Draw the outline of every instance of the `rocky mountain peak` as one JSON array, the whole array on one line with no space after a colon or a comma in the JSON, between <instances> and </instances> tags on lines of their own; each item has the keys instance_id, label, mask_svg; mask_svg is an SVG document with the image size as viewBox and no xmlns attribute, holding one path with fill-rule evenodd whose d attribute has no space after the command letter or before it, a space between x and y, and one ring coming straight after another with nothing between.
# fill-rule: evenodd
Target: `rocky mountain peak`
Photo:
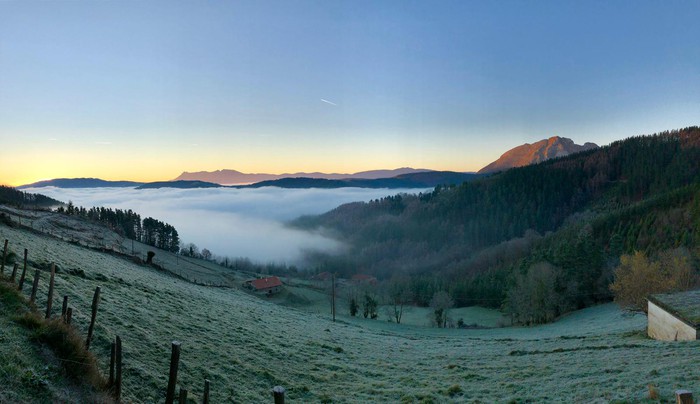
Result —
<instances>
[{"instance_id":1,"label":"rocky mountain peak","mask_svg":"<svg viewBox=\"0 0 700 404\"><path fill-rule=\"evenodd\" d=\"M599 147L596 144L588 142L583 145L576 145L572 139L557 136L553 136L531 144L527 143L509 150L503 154L500 158L481 169L478 173L485 173L501 171L514 167L518 167L541 162L552 158L561 157Z\"/></svg>"}]
</instances>

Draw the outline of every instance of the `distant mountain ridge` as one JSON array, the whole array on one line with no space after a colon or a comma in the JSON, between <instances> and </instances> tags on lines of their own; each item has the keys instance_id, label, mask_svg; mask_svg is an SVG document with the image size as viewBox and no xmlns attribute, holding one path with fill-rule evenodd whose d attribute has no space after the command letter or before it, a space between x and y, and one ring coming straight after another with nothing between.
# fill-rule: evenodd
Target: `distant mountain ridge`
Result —
<instances>
[{"instance_id":1,"label":"distant mountain ridge","mask_svg":"<svg viewBox=\"0 0 700 404\"><path fill-rule=\"evenodd\" d=\"M146 183L126 181L109 181L93 178L58 179L39 182L22 186L17 188L36 188L53 186L59 188L95 188L134 187L139 190L165 188L191 189L196 188L250 188L275 187L292 189L309 188L323 188L327 189L352 187L361 188L386 188L390 189L413 188L430 188L440 185L458 185L482 176L485 174L455 172L449 171L414 171L407 173L386 178L351 178L333 179L306 177L288 177L271 180L259 181L251 184L239 185L222 185L218 183L198 180L185 180L159 181ZM370 171L368 175L380 175L384 172L399 171L397 170ZM361 172L356 175L366 175Z\"/></svg>"},{"instance_id":2,"label":"distant mountain ridge","mask_svg":"<svg viewBox=\"0 0 700 404\"><path fill-rule=\"evenodd\" d=\"M223 187L219 184L209 182L199 181L193 181L179 180L177 181L161 181L146 183L141 185L135 188L140 190L145 189L173 188L183 189L202 188L214 188Z\"/></svg>"},{"instance_id":3,"label":"distant mountain ridge","mask_svg":"<svg viewBox=\"0 0 700 404\"><path fill-rule=\"evenodd\" d=\"M556 136L536 142L532 144L527 143L509 150L503 154L500 158L481 169L477 173L490 173L504 170L515 167L519 167L538 163L552 158L561 157L580 152L593 149L600 147L594 143L587 142L583 145L577 145L570 139Z\"/></svg>"},{"instance_id":4,"label":"distant mountain ridge","mask_svg":"<svg viewBox=\"0 0 700 404\"><path fill-rule=\"evenodd\" d=\"M295 173L272 174L264 173L244 173L236 170L226 169L214 171L184 172L174 179L174 181L184 180L189 181L201 181L215 183L225 185L238 185L258 183L257 182L279 180L285 178L308 178L334 180L349 179L371 179L392 178L400 175L434 171L427 169L415 169L407 167L395 169L385 169L364 171L351 174L314 172L310 173L301 172Z\"/></svg>"},{"instance_id":5,"label":"distant mountain ridge","mask_svg":"<svg viewBox=\"0 0 700 404\"><path fill-rule=\"evenodd\" d=\"M127 181L111 181L94 178L57 178L59 179L46 180L20 186L16 189L34 188L47 187L51 186L61 188L87 188L110 187L135 187L145 184L141 182Z\"/></svg>"},{"instance_id":6,"label":"distant mountain ridge","mask_svg":"<svg viewBox=\"0 0 700 404\"><path fill-rule=\"evenodd\" d=\"M377 178L373 179L357 178L330 179L320 178L299 177L293 178L283 178L275 180L263 181L248 185L232 186L238 188L257 188L271 186L283 188L323 188L327 189L336 188L356 187L361 188L387 188L391 189L410 188L432 188L439 185L457 185L484 176L484 174L451 172L452 171L431 171L429 172L420 172L404 174L389 178Z\"/></svg>"}]
</instances>

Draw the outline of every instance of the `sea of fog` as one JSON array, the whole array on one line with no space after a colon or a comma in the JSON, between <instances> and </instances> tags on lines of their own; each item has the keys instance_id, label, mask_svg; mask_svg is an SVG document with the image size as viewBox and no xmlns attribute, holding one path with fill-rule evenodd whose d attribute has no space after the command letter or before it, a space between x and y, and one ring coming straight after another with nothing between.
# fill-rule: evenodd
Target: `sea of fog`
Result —
<instances>
[{"instance_id":1,"label":"sea of fog","mask_svg":"<svg viewBox=\"0 0 700 404\"><path fill-rule=\"evenodd\" d=\"M72 201L75 205L87 208L98 206L132 210L140 214L142 218L150 216L175 226L183 243L195 243L200 249L207 248L216 256L245 257L257 262L298 263L304 250L337 251L341 246L336 241L317 234L286 227L284 223L302 215L321 214L345 203L357 201L366 201L400 193L415 193L427 191L423 189L378 189L356 188L324 189L285 189L274 187L251 189L218 188L184 189L167 188L139 190L132 188L92 188L72 189L45 187L24 190L33 193L40 193L64 202Z\"/></svg>"}]
</instances>

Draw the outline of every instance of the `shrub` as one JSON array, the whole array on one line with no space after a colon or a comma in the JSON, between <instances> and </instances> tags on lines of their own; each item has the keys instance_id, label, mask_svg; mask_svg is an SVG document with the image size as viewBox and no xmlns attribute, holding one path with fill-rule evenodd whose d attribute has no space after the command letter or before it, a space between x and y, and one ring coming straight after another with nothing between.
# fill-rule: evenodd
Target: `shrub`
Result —
<instances>
[{"instance_id":1,"label":"shrub","mask_svg":"<svg viewBox=\"0 0 700 404\"><path fill-rule=\"evenodd\" d=\"M646 299L650 294L686 290L697 284L697 275L692 265L689 253L683 249L662 251L657 261L652 261L642 252L638 251L633 255L624 255L620 257L620 264L615 270L615 280L610 286L610 290L614 293L616 302L622 306L635 310L647 311Z\"/></svg>"}]
</instances>

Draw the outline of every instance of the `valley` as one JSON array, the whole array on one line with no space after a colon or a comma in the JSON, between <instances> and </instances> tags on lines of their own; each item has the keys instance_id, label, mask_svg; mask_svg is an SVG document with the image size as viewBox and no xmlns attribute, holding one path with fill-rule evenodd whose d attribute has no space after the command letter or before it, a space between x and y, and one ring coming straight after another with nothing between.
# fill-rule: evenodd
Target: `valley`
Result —
<instances>
[{"instance_id":1,"label":"valley","mask_svg":"<svg viewBox=\"0 0 700 404\"><path fill-rule=\"evenodd\" d=\"M694 343L663 343L645 338L645 316L623 312L614 305L606 304L575 312L550 325L469 330L428 328L355 318L341 313L334 324L327 313L316 313L272 303L232 287L215 287L193 284L169 273L24 229L0 224L0 239L8 239L13 252L27 248L32 262L55 262L61 270L57 276L54 307L60 306L59 296L68 295L74 311L74 324L85 333L92 292L97 285L102 287L102 299L92 348L106 372L110 341L118 334L124 342L123 398L133 402L157 402L164 398L171 340L182 342L179 385L188 388L192 400L200 401L204 378L211 380L212 402L271 402L270 389L277 384L285 387L290 402L494 402L557 401L562 397L579 402L641 400L648 396L648 383L658 387L661 397L671 397L675 388L700 388L692 370L700 357ZM28 342L12 334L3 334L2 356L12 358L15 347L26 347ZM18 380L22 387L0 393L8 397L31 397L37 387ZM14 372L48 373L29 364L15 363L4 369L5 379ZM46 302L46 276L44 272L36 306L43 307ZM51 382L38 388L50 391Z\"/></svg>"}]
</instances>

